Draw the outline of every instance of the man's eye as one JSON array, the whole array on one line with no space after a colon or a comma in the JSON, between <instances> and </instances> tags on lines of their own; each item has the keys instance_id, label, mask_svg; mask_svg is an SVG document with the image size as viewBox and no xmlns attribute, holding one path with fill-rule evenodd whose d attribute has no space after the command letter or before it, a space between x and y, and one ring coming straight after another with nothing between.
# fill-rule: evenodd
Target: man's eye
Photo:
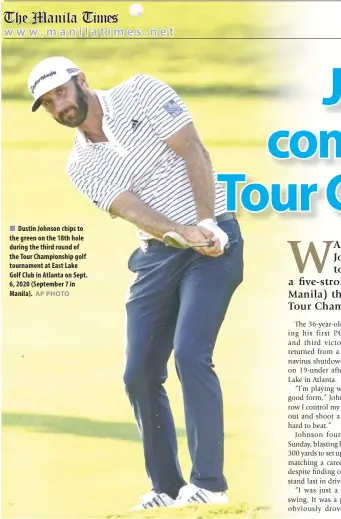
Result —
<instances>
[{"instance_id":1,"label":"man's eye","mask_svg":"<svg viewBox=\"0 0 341 519\"><path fill-rule=\"evenodd\" d=\"M63 88L58 88L57 92L58 94L62 94L64 90Z\"/></svg>"},{"instance_id":2,"label":"man's eye","mask_svg":"<svg viewBox=\"0 0 341 519\"><path fill-rule=\"evenodd\" d=\"M43 101L42 105L43 103L43 106L47 107L50 103L50 101L46 100L47 101Z\"/></svg>"}]
</instances>

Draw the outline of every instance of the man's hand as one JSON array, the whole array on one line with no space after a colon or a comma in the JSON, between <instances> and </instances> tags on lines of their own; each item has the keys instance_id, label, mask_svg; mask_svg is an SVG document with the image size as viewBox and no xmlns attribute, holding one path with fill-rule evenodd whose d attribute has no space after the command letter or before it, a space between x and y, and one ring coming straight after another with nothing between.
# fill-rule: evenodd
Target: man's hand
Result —
<instances>
[{"instance_id":1,"label":"man's hand","mask_svg":"<svg viewBox=\"0 0 341 519\"><path fill-rule=\"evenodd\" d=\"M222 255L225 251L221 251L221 247L219 239L211 232L203 227L195 226L182 226L180 225L177 231L187 242L194 249L201 254L208 256L217 257ZM207 242L207 247L196 247L196 244L202 244Z\"/></svg>"}]
</instances>

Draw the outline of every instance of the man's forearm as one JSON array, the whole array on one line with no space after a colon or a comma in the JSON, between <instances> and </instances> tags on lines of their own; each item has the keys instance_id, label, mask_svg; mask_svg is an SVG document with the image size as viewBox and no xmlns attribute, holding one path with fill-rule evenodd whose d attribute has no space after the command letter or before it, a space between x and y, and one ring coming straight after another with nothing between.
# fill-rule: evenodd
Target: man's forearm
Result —
<instances>
[{"instance_id":1,"label":"man's forearm","mask_svg":"<svg viewBox=\"0 0 341 519\"><path fill-rule=\"evenodd\" d=\"M179 232L183 226L169 219L160 213L152 209L146 204L139 199L136 195L128 191L125 191L118 196L112 204L109 211L112 215L120 217L129 222L135 225L142 230L155 237L161 239L166 232L173 231Z\"/></svg>"},{"instance_id":2,"label":"man's forearm","mask_svg":"<svg viewBox=\"0 0 341 519\"><path fill-rule=\"evenodd\" d=\"M197 222L207 218L215 219L215 184L211 161L208 152L198 143L194 143L186 156L186 164L196 206L197 218Z\"/></svg>"}]
</instances>

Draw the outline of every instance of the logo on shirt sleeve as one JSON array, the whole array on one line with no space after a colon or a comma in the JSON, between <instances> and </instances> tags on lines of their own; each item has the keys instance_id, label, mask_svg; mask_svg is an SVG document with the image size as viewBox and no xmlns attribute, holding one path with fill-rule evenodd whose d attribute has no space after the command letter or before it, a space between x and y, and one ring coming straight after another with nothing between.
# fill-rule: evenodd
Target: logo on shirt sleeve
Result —
<instances>
[{"instance_id":1,"label":"logo on shirt sleeve","mask_svg":"<svg viewBox=\"0 0 341 519\"><path fill-rule=\"evenodd\" d=\"M164 104L163 107L167 113L168 113L174 118L175 118L180 115L183 111L182 107L175 101L173 100L171 100Z\"/></svg>"}]
</instances>

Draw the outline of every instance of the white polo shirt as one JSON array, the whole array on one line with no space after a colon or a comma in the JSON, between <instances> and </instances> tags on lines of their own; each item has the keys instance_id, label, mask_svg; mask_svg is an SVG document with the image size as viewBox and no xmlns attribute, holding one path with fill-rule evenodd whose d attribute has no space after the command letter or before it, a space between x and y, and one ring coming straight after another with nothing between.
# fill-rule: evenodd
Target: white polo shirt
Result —
<instances>
[{"instance_id":1,"label":"white polo shirt","mask_svg":"<svg viewBox=\"0 0 341 519\"><path fill-rule=\"evenodd\" d=\"M109 90L95 90L103 111L103 131L109 142L91 143L78 128L76 138L67 166L68 175L75 186L82 193L98 208L108 212L112 203L119 194L125 191L131 191L152 208L180 224L189 225L196 225L196 208L185 162L164 141L193 120L183 101L170 86L152 77L143 74L139 74ZM216 182L216 199L215 216L226 212L226 192L223 184ZM151 238L145 232L138 230L139 238L146 239Z\"/></svg>"}]
</instances>

